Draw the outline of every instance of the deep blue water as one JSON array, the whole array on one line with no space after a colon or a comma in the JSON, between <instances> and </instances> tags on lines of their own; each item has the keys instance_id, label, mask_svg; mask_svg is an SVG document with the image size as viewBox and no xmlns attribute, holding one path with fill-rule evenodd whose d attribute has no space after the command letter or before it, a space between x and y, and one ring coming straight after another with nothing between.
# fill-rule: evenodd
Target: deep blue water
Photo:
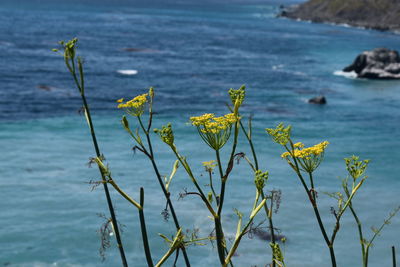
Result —
<instances>
[{"instance_id":1,"label":"deep blue water","mask_svg":"<svg viewBox=\"0 0 400 267\"><path fill-rule=\"evenodd\" d=\"M154 127L173 121L178 147L189 159L197 175L205 174L200 162L213 159L214 155L201 141L192 127L187 124L189 117L207 112L226 114L227 89L245 84L248 89L242 114L254 116L254 136L262 168L270 171L269 189L282 189L282 201L279 213L275 215L275 224L288 239L285 249L287 266L329 266L329 256L302 187L285 162L280 159L281 148L270 140L263 130L282 121L293 126L294 139L311 145L327 139L330 143L324 161L315 174L323 218L331 230L333 223L329 208L336 203L322 193L340 190L340 177L346 176L343 158L355 154L372 160L368 170L368 179L355 199L355 204L364 223L366 235L371 236L370 226L379 226L390 211L400 203L400 140L400 109L400 81L371 81L348 78L333 74L350 63L362 51L382 46L399 50L400 35L340 26L307 23L275 18L281 4L292 4L300 1L256 1L243 3L239 1L88 1L2 1L0 5L0 193L1 199L0 226L0 266L120 266L119 256L114 242L108 251L106 261L102 264L98 252L100 241L96 231L104 221L96 213L107 213L103 192L100 188L91 192L89 181L98 179L98 169L87 167L88 159L94 155L84 117L79 114L80 98L65 67L61 56L51 51L59 41L79 37L79 53L85 61L87 92L101 148L118 183L137 199L139 187L144 185L146 192L146 214L154 259L159 258L168 248L157 233L174 234L172 222L164 222L160 213L165 205L149 163L143 155L130 151L133 144L118 122L122 113L116 109L115 100L122 97L129 98L145 92L150 85L156 88L155 118ZM246 213L252 204L254 188L248 166L240 164L228 182L225 218L227 235L235 235L236 221L233 206ZM184 172L179 170L171 189L174 201L186 229L199 228L202 237L212 232L212 224L204 207L195 197L177 201L179 192L193 187ZM117 195L113 194L121 224L125 224L123 237L130 266L145 266L136 210ZM352 217L345 214L336 245L339 266L349 267L361 265L356 229ZM370 253L370 266L390 266L390 247L395 244L400 251L400 217L396 217L377 240ZM270 258L268 244L257 239L250 240L245 237L234 260L237 266L264 266ZM188 252L194 266L217 266L217 251L209 244L204 247L189 247ZM162 174L169 174L173 161L171 152L153 136ZM306 100L321 93L327 97L328 104L323 106L309 105ZM122 75L117 70L138 70L137 75ZM240 142L239 151L249 152L245 142Z\"/></svg>"}]
</instances>

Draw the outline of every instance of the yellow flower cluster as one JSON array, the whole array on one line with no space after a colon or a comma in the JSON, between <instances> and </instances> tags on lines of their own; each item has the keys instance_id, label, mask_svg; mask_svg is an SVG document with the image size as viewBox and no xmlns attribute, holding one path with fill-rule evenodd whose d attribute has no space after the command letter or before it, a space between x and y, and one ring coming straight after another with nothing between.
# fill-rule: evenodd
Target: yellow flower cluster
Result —
<instances>
[{"instance_id":1,"label":"yellow flower cluster","mask_svg":"<svg viewBox=\"0 0 400 267\"><path fill-rule=\"evenodd\" d=\"M304 144L300 142L294 144L294 148L295 148L293 152L294 157L299 158L307 158L313 155L316 156L322 154L329 143L328 141L324 141L311 147L305 148L304 149ZM286 158L291 155L289 152L284 152L281 156L282 158Z\"/></svg>"},{"instance_id":2,"label":"yellow flower cluster","mask_svg":"<svg viewBox=\"0 0 400 267\"><path fill-rule=\"evenodd\" d=\"M147 101L148 92L144 94L140 95L130 100L125 103L123 103L124 99L122 98L116 101L121 104L118 105L119 110L120 109L125 109L127 113L128 113L134 116L138 116L142 115L144 106Z\"/></svg>"},{"instance_id":3,"label":"yellow flower cluster","mask_svg":"<svg viewBox=\"0 0 400 267\"><path fill-rule=\"evenodd\" d=\"M196 117L191 117L190 120L192 121L192 125L199 127L200 131L205 134L209 133L213 134L217 134L222 131L228 129L231 125L237 121L237 117L232 113L219 117L215 117L215 115L211 113L206 113L206 114Z\"/></svg>"},{"instance_id":4,"label":"yellow flower cluster","mask_svg":"<svg viewBox=\"0 0 400 267\"><path fill-rule=\"evenodd\" d=\"M203 166L205 167L206 171L211 172L212 172L214 168L218 165L215 160L211 160L211 161L202 162Z\"/></svg>"}]
</instances>

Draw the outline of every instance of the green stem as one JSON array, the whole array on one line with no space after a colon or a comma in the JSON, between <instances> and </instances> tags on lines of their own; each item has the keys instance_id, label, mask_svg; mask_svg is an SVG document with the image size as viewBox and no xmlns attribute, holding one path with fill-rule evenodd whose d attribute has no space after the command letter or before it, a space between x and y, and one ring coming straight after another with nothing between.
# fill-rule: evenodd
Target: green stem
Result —
<instances>
[{"instance_id":1,"label":"green stem","mask_svg":"<svg viewBox=\"0 0 400 267\"><path fill-rule=\"evenodd\" d=\"M274 228L272 218L272 206L273 198L273 194L272 192L271 203L271 209L268 208L267 203L264 204L264 209L266 213L266 215L268 219L270 232L271 238L271 243L274 244L276 243L274 231ZM272 248L272 267L276 267L275 256ZM265 195L263 191L261 189L261 195L262 199L265 199Z\"/></svg>"},{"instance_id":2,"label":"green stem","mask_svg":"<svg viewBox=\"0 0 400 267\"><path fill-rule=\"evenodd\" d=\"M252 153L256 170L258 170L258 162L255 150L251 137L246 131L241 121L239 123L241 127L242 131L245 135L245 136L249 143ZM249 129L251 132L251 118L249 118Z\"/></svg>"},{"instance_id":3,"label":"green stem","mask_svg":"<svg viewBox=\"0 0 400 267\"><path fill-rule=\"evenodd\" d=\"M313 199L312 203L314 212L317 218L317 219L319 226L330 252L332 266L335 267L336 267L336 261L333 246L333 241L331 242L328 237L321 218L320 215L315 196L315 190L313 182L312 173L309 173L310 177L312 193L312 199ZM295 166L298 167L298 165ZM333 238L332 238L333 240L335 239Z\"/></svg>"},{"instance_id":4,"label":"green stem","mask_svg":"<svg viewBox=\"0 0 400 267\"><path fill-rule=\"evenodd\" d=\"M220 216L222 211L222 207L224 202L225 189L226 181L226 177L225 179L223 173L222 169L220 155L219 150L216 150L216 154L217 162L219 169L220 176L221 180L221 189L219 197L219 202L217 214Z\"/></svg>"},{"instance_id":5,"label":"green stem","mask_svg":"<svg viewBox=\"0 0 400 267\"><path fill-rule=\"evenodd\" d=\"M91 117L90 111L84 92L84 82L82 62L79 62L79 66L81 85L78 81L77 75L75 70L75 66L74 59L71 60L73 66L72 70L70 66L67 62L67 66L71 73L77 87L80 92L83 104L86 117L96 154L97 157L100 157L101 155L94 128ZM123 266L126 267L128 266L123 246L118 225L116 218L114 209L106 180L106 179L99 166L99 170L101 174L102 178L105 195L115 233L116 238Z\"/></svg>"},{"instance_id":6,"label":"green stem","mask_svg":"<svg viewBox=\"0 0 400 267\"><path fill-rule=\"evenodd\" d=\"M138 210L139 212L140 223L142 236L145 253L148 266L151 267L155 266L154 265L152 260L151 253L149 245L146 227L144 213L143 208L144 210L144 190L142 186L140 189L140 204L141 208Z\"/></svg>"},{"instance_id":7,"label":"green stem","mask_svg":"<svg viewBox=\"0 0 400 267\"><path fill-rule=\"evenodd\" d=\"M175 250L179 250L184 245L180 245L176 242L180 242L181 236L180 238L181 232L183 230L179 229L173 242L172 243L170 248L169 249L159 261L155 266L155 267L159 267L162 266L165 261L173 254Z\"/></svg>"},{"instance_id":8,"label":"green stem","mask_svg":"<svg viewBox=\"0 0 400 267\"><path fill-rule=\"evenodd\" d=\"M241 225L241 216L239 219L238 228L234 243L233 244L227 256L223 265L221 266L226 267L231 260L232 255L233 256L237 249L242 238L247 232L247 230L251 224L253 222L254 218L265 203L266 201L264 198L261 203L254 209L253 209L248 222L245 227L241 230L240 231ZM257 194L256 197L257 199Z\"/></svg>"},{"instance_id":9,"label":"green stem","mask_svg":"<svg viewBox=\"0 0 400 267\"><path fill-rule=\"evenodd\" d=\"M231 260L232 257L236 251L243 236L246 232L250 224L251 223L247 224L242 233L236 238L232 247L229 252L223 265L221 266L226 267ZM253 220L249 221L252 222L252 221Z\"/></svg>"},{"instance_id":10,"label":"green stem","mask_svg":"<svg viewBox=\"0 0 400 267\"><path fill-rule=\"evenodd\" d=\"M296 173L300 179L301 182L308 196L313 208L319 226L324 239L329 249L331 259L332 267L336 267L336 261L333 246L330 241L327 234L325 229L321 218L320 215L317 204L316 199L314 200L312 195L311 194L303 177L300 172L300 170L296 157L292 157L295 164L295 169ZM290 141L293 150L294 147L292 142ZM312 180L312 176L310 179Z\"/></svg>"},{"instance_id":11,"label":"green stem","mask_svg":"<svg viewBox=\"0 0 400 267\"><path fill-rule=\"evenodd\" d=\"M314 185L312 173L310 171L309 174L311 188L311 192L313 197L313 199L316 203L316 194Z\"/></svg>"},{"instance_id":12,"label":"green stem","mask_svg":"<svg viewBox=\"0 0 400 267\"><path fill-rule=\"evenodd\" d=\"M217 246L218 254L221 265L224 265L225 263L225 241L223 232L222 227L221 221L219 217L214 217L214 219L216 234Z\"/></svg>"},{"instance_id":13,"label":"green stem","mask_svg":"<svg viewBox=\"0 0 400 267\"><path fill-rule=\"evenodd\" d=\"M238 135L238 124L240 121L235 122L234 137L232 149L225 175L223 175L222 170L222 166L220 170L221 180L221 186L220 201L217 212L218 216L221 216L224 200L226 182L228 178L229 173L231 170L237 145ZM221 161L219 155L219 150L216 150L217 160L220 167Z\"/></svg>"},{"instance_id":14,"label":"green stem","mask_svg":"<svg viewBox=\"0 0 400 267\"><path fill-rule=\"evenodd\" d=\"M207 171L209 172L210 188L213 195L216 201L217 205L219 205L219 197L217 196L213 186L212 175L212 171L210 170L211 171Z\"/></svg>"},{"instance_id":15,"label":"green stem","mask_svg":"<svg viewBox=\"0 0 400 267\"><path fill-rule=\"evenodd\" d=\"M170 194L166 189L165 185L163 181L157 165L155 159L154 155L151 141L149 133L149 131L146 131L140 118L139 116L138 119L143 131L145 132L146 137L150 153L146 153L149 158L152 164L154 170L156 174L157 179L165 197L167 201L167 205L168 205L171 212L172 217L177 231L181 228L175 211L174 207L170 198ZM181 250L187 267L190 267L190 262L185 247L182 247ZM150 119L152 119L152 116L150 116ZM151 125L151 122L149 122L149 125ZM142 147L145 149L143 146Z\"/></svg>"},{"instance_id":16,"label":"green stem","mask_svg":"<svg viewBox=\"0 0 400 267\"><path fill-rule=\"evenodd\" d=\"M135 206L136 208L141 209L142 207L134 200L127 194L117 185L113 179L111 179L107 182L109 183L113 186L115 190L129 202Z\"/></svg>"},{"instance_id":17,"label":"green stem","mask_svg":"<svg viewBox=\"0 0 400 267\"><path fill-rule=\"evenodd\" d=\"M362 252L363 262L363 266L366 267L368 265L366 256L365 251L364 236L363 238L362 226L361 222L356 214L355 210L354 209L351 204L350 204L349 208L357 224L357 226L359 234L360 241Z\"/></svg>"},{"instance_id":18,"label":"green stem","mask_svg":"<svg viewBox=\"0 0 400 267\"><path fill-rule=\"evenodd\" d=\"M197 182L191 170L189 165L182 159L182 156L180 156L175 146L171 146L171 148L173 151L175 155L191 179L197 190L201 198L208 209L213 216L214 217L219 217L210 204L208 200L203 191Z\"/></svg>"},{"instance_id":19,"label":"green stem","mask_svg":"<svg viewBox=\"0 0 400 267\"><path fill-rule=\"evenodd\" d=\"M367 267L368 264L367 261L366 257L364 240L362 228L362 224L355 211L353 207L351 202L350 201L349 206L350 210L356 222L358 230L359 237L362 253L363 267ZM350 192L349 194L348 188L345 188L345 191L344 189L348 199L350 196ZM347 187L347 184L346 186ZM353 187L354 189L354 186Z\"/></svg>"},{"instance_id":20,"label":"green stem","mask_svg":"<svg viewBox=\"0 0 400 267\"><path fill-rule=\"evenodd\" d=\"M249 119L249 134L246 130L243 125L242 121L239 122L241 128L250 146L253 157L255 168L253 166L247 158L246 156L246 159L250 165L253 169L255 171L259 169L258 161L256 153L251 137L251 128L252 130L251 123L251 116ZM272 218L272 207L273 197L272 195L271 204L271 213L268 208L267 203L264 204L264 208L268 219L271 238L271 243L275 244L276 242L275 238L274 229ZM274 254L272 249L272 267L276 267L276 263L274 259ZM262 199L266 199L263 191L261 189L261 195Z\"/></svg>"}]
</instances>

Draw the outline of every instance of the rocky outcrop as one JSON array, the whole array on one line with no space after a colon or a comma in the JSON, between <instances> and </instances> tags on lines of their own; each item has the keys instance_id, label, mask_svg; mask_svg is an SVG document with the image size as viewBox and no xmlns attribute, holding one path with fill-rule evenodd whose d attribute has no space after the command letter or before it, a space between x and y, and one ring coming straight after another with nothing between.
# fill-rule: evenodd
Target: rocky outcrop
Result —
<instances>
[{"instance_id":1,"label":"rocky outcrop","mask_svg":"<svg viewBox=\"0 0 400 267\"><path fill-rule=\"evenodd\" d=\"M359 78L382 79L400 79L400 57L398 51L390 50L386 48L377 48L371 51L366 51L357 56L353 63L342 70L345 72L349 72L354 71Z\"/></svg>"},{"instance_id":2,"label":"rocky outcrop","mask_svg":"<svg viewBox=\"0 0 400 267\"><path fill-rule=\"evenodd\" d=\"M340 24L346 24L354 26L383 30L400 31L400 1L396 0L310 0L302 4L285 9L281 12L281 16L295 19L308 20L315 22L326 22Z\"/></svg>"}]
</instances>

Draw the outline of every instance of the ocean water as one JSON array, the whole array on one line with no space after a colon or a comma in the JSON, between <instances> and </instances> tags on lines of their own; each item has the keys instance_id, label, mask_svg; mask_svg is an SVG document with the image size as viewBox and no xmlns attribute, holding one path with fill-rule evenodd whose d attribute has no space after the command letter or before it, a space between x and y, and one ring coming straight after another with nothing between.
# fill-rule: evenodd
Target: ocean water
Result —
<instances>
[{"instance_id":1,"label":"ocean water","mask_svg":"<svg viewBox=\"0 0 400 267\"><path fill-rule=\"evenodd\" d=\"M242 109L243 119L253 115L253 136L262 169L270 172L267 190L280 189L283 195L279 211L274 217L275 225L287 239L285 254L287 266L309 267L330 265L329 255L302 187L290 168L280 157L282 149L267 136L264 129L282 122L293 125L293 139L310 145L326 140L330 142L324 161L315 173L321 213L330 232L333 226L333 218L329 208L337 204L322 192L340 191L340 179L346 176L343 158L355 154L371 160L367 173L369 177L354 200L367 237L372 236L370 226L379 226L393 208L400 204L400 127L400 82L360 80L340 75L340 69L351 63L359 52L377 47L399 48L400 36L395 34L331 25L315 24L275 18L281 4L292 4L300 1L149 1L16 1L2 0L0 4L0 186L0 266L120 266L119 254L112 236L104 263L99 256L100 239L97 231L105 221L99 214L108 215L103 191L100 187L92 191L90 182L99 180L98 170L87 165L94 152L84 117L77 111L81 108L80 98L59 54L52 52L58 41L79 37L79 53L85 60L87 95L100 145L116 181L137 200L140 186L145 187L145 212L154 261L169 248L157 234L174 235L172 220L165 222L160 214L166 206L149 163L143 155L132 151L133 142L120 126L121 111L116 110L115 100L122 97L129 98L145 92L152 85L156 91L154 128L173 121L177 147L186 156L203 186L208 182L200 162L215 159L212 151L202 143L194 128L187 124L189 116L210 112L226 114L227 89L245 84L247 88L246 99ZM241 162L228 180L224 215L225 231L228 237L234 237L237 219L233 211L234 206L247 215L254 196L253 178L247 165ZM206 209L196 197L179 198L179 193L194 187L180 168L171 186L172 198L184 229L199 229L199 236L207 236L213 228ZM130 266L146 266L140 234L137 211L114 192L112 196L123 231L122 236ZM350 214L345 214L335 245L338 265L344 267L361 266L360 250L355 225ZM391 245L400 250L400 217L396 216L378 238L370 252L370 266L391 266ZM268 242L245 236L234 259L235 266L263 266L271 260ZM218 266L217 250L208 244L187 248L193 266ZM162 175L169 175L174 159L168 148L153 136L157 159ZM307 99L318 95L326 95L328 103L322 106L308 104ZM249 154L249 149L242 137L238 150ZM225 155L229 153L228 144L221 152Z\"/></svg>"}]
</instances>

